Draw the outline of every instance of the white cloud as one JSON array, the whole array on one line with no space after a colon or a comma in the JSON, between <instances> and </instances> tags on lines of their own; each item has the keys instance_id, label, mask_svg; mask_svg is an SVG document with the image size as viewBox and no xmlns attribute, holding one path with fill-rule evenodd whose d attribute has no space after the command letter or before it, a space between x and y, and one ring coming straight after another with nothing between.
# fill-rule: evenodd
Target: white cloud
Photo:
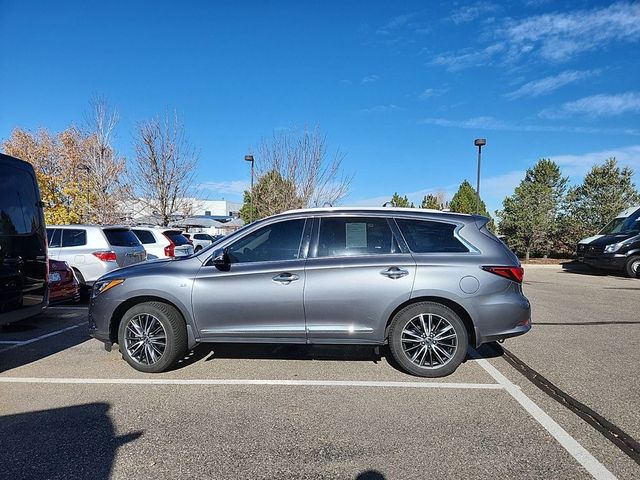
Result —
<instances>
[{"instance_id":1,"label":"white cloud","mask_svg":"<svg viewBox=\"0 0 640 480\"><path fill-rule=\"evenodd\" d=\"M483 15L497 10L497 6L488 2L480 2L473 4L460 6L451 12L450 19L456 24L467 23L475 20L479 17Z\"/></svg>"},{"instance_id":2,"label":"white cloud","mask_svg":"<svg viewBox=\"0 0 640 480\"><path fill-rule=\"evenodd\" d=\"M361 83L364 84L376 82L380 78L379 76L375 74L371 74L366 76L361 79Z\"/></svg>"},{"instance_id":3,"label":"white cloud","mask_svg":"<svg viewBox=\"0 0 640 480\"><path fill-rule=\"evenodd\" d=\"M587 173L594 164L601 164L608 158L614 157L618 160L618 164L622 166L628 166L634 169L638 173L640 170L640 145L632 145L632 146L616 148L617 149L604 150L582 154L552 155L548 157L553 160L561 166L564 173L572 177L580 177Z\"/></svg>"},{"instance_id":4,"label":"white cloud","mask_svg":"<svg viewBox=\"0 0 640 480\"><path fill-rule=\"evenodd\" d=\"M466 68L475 67L481 65L486 65L492 58L496 54L504 50L504 46L500 44L493 44L481 50L464 50L457 53L450 53L442 54L436 57L430 62L431 64L445 67L448 71L455 72Z\"/></svg>"},{"instance_id":5,"label":"white cloud","mask_svg":"<svg viewBox=\"0 0 640 480\"><path fill-rule=\"evenodd\" d=\"M203 182L198 185L198 189L211 192L222 194L229 194L242 195L244 191L249 188L249 182L245 180L231 180L233 181L211 182Z\"/></svg>"},{"instance_id":6,"label":"white cloud","mask_svg":"<svg viewBox=\"0 0 640 480\"><path fill-rule=\"evenodd\" d=\"M459 120L442 118L425 118L418 120L418 124L426 124L444 127L482 130L505 131L530 132L560 132L594 134L601 134L605 133L623 135L631 135L635 136L640 135L640 130L631 128L603 128L561 125L546 125L526 124L503 121L490 116L482 116Z\"/></svg>"},{"instance_id":7,"label":"white cloud","mask_svg":"<svg viewBox=\"0 0 640 480\"><path fill-rule=\"evenodd\" d=\"M507 41L511 48L512 53L516 55L533 52L548 60L559 61L567 60L576 54L602 48L613 42L637 41L640 37L640 4L621 2L609 6L563 13L551 13L533 16L522 20L510 21L500 33Z\"/></svg>"},{"instance_id":8,"label":"white cloud","mask_svg":"<svg viewBox=\"0 0 640 480\"><path fill-rule=\"evenodd\" d=\"M452 72L481 65L491 65L501 54L503 62L516 62L522 58L534 55L548 61L557 62L567 61L582 53L604 49L615 43L634 42L640 40L640 3L619 2L608 6L589 9L550 13L530 16L523 19L503 19L496 25L492 24L485 27L479 37L485 39L489 46L439 54L432 61L432 65L442 65Z\"/></svg>"},{"instance_id":9,"label":"white cloud","mask_svg":"<svg viewBox=\"0 0 640 480\"><path fill-rule=\"evenodd\" d=\"M421 100L426 100L432 98L441 96L448 91L448 89L442 88L427 88L417 97Z\"/></svg>"},{"instance_id":10,"label":"white cloud","mask_svg":"<svg viewBox=\"0 0 640 480\"><path fill-rule=\"evenodd\" d=\"M504 95L510 99L516 99L524 96L529 97L535 97L547 94L569 84L598 74L600 70L590 70L582 71L568 70L554 76L550 76L537 80L526 83L516 90Z\"/></svg>"},{"instance_id":11,"label":"white cloud","mask_svg":"<svg viewBox=\"0 0 640 480\"><path fill-rule=\"evenodd\" d=\"M364 114L385 113L401 110L401 108L394 104L389 104L387 105L378 105L368 108L363 108L357 112Z\"/></svg>"},{"instance_id":12,"label":"white cloud","mask_svg":"<svg viewBox=\"0 0 640 480\"><path fill-rule=\"evenodd\" d=\"M539 115L545 118L564 118L577 115L595 117L612 116L640 112L640 92L628 92L619 94L599 94L586 97L573 101L565 103L558 108L547 108L541 111Z\"/></svg>"}]
</instances>

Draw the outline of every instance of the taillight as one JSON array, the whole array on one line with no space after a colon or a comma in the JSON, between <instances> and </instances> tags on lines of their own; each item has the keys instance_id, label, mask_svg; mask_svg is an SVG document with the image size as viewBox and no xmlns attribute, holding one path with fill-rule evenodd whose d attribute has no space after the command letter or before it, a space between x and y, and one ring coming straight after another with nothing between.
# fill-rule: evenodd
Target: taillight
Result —
<instances>
[{"instance_id":1,"label":"taillight","mask_svg":"<svg viewBox=\"0 0 640 480\"><path fill-rule=\"evenodd\" d=\"M164 248L164 252L165 256L170 257L174 257L175 255L175 244L171 239L170 237L164 234L165 238L169 241L169 245L168 245Z\"/></svg>"},{"instance_id":2,"label":"taillight","mask_svg":"<svg viewBox=\"0 0 640 480\"><path fill-rule=\"evenodd\" d=\"M116 262L117 259L116 254L114 251L95 251L97 252L92 252L93 255L101 261L106 262Z\"/></svg>"},{"instance_id":3,"label":"taillight","mask_svg":"<svg viewBox=\"0 0 640 480\"><path fill-rule=\"evenodd\" d=\"M523 279L524 273L524 268L517 266L483 266L482 269L489 272L519 283L521 283Z\"/></svg>"}]
</instances>

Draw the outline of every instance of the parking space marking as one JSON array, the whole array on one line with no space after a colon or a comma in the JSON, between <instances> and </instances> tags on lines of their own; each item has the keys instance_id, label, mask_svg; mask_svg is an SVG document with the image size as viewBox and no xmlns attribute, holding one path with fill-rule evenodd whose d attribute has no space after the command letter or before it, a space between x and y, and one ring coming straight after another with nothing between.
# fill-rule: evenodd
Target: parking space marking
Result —
<instances>
[{"instance_id":1,"label":"parking space marking","mask_svg":"<svg viewBox=\"0 0 640 480\"><path fill-rule=\"evenodd\" d=\"M86 322L81 322L83 323L73 325L65 328L44 334L34 338L23 341L18 342L8 347L1 350L0 351L3 352L33 343L56 335L86 325Z\"/></svg>"},{"instance_id":2,"label":"parking space marking","mask_svg":"<svg viewBox=\"0 0 640 480\"><path fill-rule=\"evenodd\" d=\"M495 380L546 430L558 441L562 447L596 479L601 480L605 480L616 479L615 475L611 472L545 412L518 387L499 371L487 360L483 358L475 350L470 350L477 363Z\"/></svg>"},{"instance_id":3,"label":"parking space marking","mask_svg":"<svg viewBox=\"0 0 640 480\"><path fill-rule=\"evenodd\" d=\"M506 388L501 384L425 382L375 381L352 381L308 380L230 379L189 379L133 378L129 379L119 378L58 378L36 377L0 377L0 383L26 383L49 384L114 384L137 385L260 385L287 386L309 386L332 387L375 387L392 388L471 389L502 390Z\"/></svg>"}]
</instances>

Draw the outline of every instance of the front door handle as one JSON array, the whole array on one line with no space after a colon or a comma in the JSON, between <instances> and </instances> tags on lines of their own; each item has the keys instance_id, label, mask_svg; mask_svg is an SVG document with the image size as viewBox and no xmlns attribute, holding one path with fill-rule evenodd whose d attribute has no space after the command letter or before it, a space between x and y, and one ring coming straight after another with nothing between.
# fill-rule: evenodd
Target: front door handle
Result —
<instances>
[{"instance_id":1,"label":"front door handle","mask_svg":"<svg viewBox=\"0 0 640 480\"><path fill-rule=\"evenodd\" d=\"M296 281L300 278L298 275L286 272L277 275L273 277L273 281L286 285L290 284L292 281Z\"/></svg>"},{"instance_id":2,"label":"front door handle","mask_svg":"<svg viewBox=\"0 0 640 480\"><path fill-rule=\"evenodd\" d=\"M399 268L394 266L380 272L380 274L392 279L397 279L405 276L409 274L409 271L404 269Z\"/></svg>"}]
</instances>

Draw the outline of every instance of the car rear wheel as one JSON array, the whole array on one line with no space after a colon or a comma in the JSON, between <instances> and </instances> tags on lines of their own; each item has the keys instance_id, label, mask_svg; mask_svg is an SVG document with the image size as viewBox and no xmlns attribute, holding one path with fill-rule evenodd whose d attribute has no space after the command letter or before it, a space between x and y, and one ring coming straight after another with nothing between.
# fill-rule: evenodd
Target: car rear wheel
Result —
<instances>
[{"instance_id":1,"label":"car rear wheel","mask_svg":"<svg viewBox=\"0 0 640 480\"><path fill-rule=\"evenodd\" d=\"M640 256L633 256L626 261L625 268L625 272L627 276L632 278L636 278L640 276Z\"/></svg>"},{"instance_id":2,"label":"car rear wheel","mask_svg":"<svg viewBox=\"0 0 640 480\"><path fill-rule=\"evenodd\" d=\"M118 341L123 358L136 370L149 373L157 373L165 371L176 363L179 359L184 357L187 351L187 339L185 323L181 314L173 306L159 302L145 302L136 305L126 312L120 323L118 333Z\"/></svg>"},{"instance_id":3,"label":"car rear wheel","mask_svg":"<svg viewBox=\"0 0 640 480\"><path fill-rule=\"evenodd\" d=\"M392 321L389 332L389 345L393 357L404 370L414 375L425 377L439 377L448 375L455 371L465 358L468 344L468 334L462 321L454 311L441 304L433 302L421 302L408 306L397 313Z\"/></svg>"}]
</instances>

